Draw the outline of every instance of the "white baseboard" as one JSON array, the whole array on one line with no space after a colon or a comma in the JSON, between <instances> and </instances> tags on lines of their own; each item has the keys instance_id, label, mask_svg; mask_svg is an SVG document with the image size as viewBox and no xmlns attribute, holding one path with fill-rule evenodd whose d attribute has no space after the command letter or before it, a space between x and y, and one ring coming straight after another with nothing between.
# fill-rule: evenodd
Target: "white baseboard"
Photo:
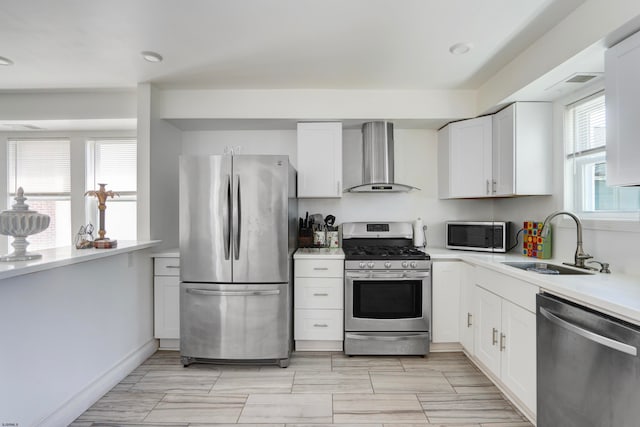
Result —
<instances>
[{"instance_id":1,"label":"white baseboard","mask_svg":"<svg viewBox=\"0 0 640 427\"><path fill-rule=\"evenodd\" d=\"M180 350L180 339L159 339L159 350Z\"/></svg>"},{"instance_id":2,"label":"white baseboard","mask_svg":"<svg viewBox=\"0 0 640 427\"><path fill-rule=\"evenodd\" d=\"M312 340L295 340L295 351L343 351L343 340L336 341Z\"/></svg>"},{"instance_id":3,"label":"white baseboard","mask_svg":"<svg viewBox=\"0 0 640 427\"><path fill-rule=\"evenodd\" d=\"M88 385L54 412L37 425L56 427L64 425L68 425L84 412L105 394L121 381L157 350L158 344L156 339L151 339L139 348L133 351L114 366L108 370L96 380Z\"/></svg>"},{"instance_id":4,"label":"white baseboard","mask_svg":"<svg viewBox=\"0 0 640 427\"><path fill-rule=\"evenodd\" d=\"M450 343L430 343L430 352L462 352L463 348L461 344L456 342Z\"/></svg>"}]
</instances>

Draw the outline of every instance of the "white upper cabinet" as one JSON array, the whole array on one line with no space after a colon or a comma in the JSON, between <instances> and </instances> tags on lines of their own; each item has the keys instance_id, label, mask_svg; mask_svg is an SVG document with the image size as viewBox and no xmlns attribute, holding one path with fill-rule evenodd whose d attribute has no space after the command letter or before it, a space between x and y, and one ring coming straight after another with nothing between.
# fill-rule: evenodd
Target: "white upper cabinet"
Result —
<instances>
[{"instance_id":1,"label":"white upper cabinet","mask_svg":"<svg viewBox=\"0 0 640 427\"><path fill-rule=\"evenodd\" d=\"M440 161L439 166L440 170L439 175L444 180L439 186L440 198L464 198L485 197L489 196L492 168L491 164L492 148L492 122L491 115L452 123L440 131L439 139ZM442 176L446 174L446 178Z\"/></svg>"},{"instance_id":2,"label":"white upper cabinet","mask_svg":"<svg viewBox=\"0 0 640 427\"><path fill-rule=\"evenodd\" d=\"M640 73L640 33L636 33L608 50L605 55L605 80L607 135L607 184L618 186L640 185L640 122L638 118L640 114L640 85L637 80Z\"/></svg>"},{"instance_id":3,"label":"white upper cabinet","mask_svg":"<svg viewBox=\"0 0 640 427\"><path fill-rule=\"evenodd\" d=\"M338 122L303 122L297 124L297 162L298 198L337 198L342 197L342 124Z\"/></svg>"},{"instance_id":4,"label":"white upper cabinet","mask_svg":"<svg viewBox=\"0 0 640 427\"><path fill-rule=\"evenodd\" d=\"M552 166L552 103L520 102L511 105L493 115L451 123L439 131L438 163L439 171L439 198L472 198L551 194L552 188L551 174Z\"/></svg>"},{"instance_id":5,"label":"white upper cabinet","mask_svg":"<svg viewBox=\"0 0 640 427\"><path fill-rule=\"evenodd\" d=\"M534 195L546 195L552 193L552 104L544 102L519 102L513 104L493 115L493 176L491 192L493 196Z\"/></svg>"}]
</instances>

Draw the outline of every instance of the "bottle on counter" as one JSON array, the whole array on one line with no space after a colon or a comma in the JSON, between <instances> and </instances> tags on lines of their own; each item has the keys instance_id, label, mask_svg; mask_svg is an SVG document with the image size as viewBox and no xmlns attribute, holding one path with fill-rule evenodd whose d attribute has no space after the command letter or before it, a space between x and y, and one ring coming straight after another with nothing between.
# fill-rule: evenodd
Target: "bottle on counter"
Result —
<instances>
[{"instance_id":1,"label":"bottle on counter","mask_svg":"<svg viewBox=\"0 0 640 427\"><path fill-rule=\"evenodd\" d=\"M416 247L422 247L426 246L424 227L423 223L420 217L414 221L413 226L413 245Z\"/></svg>"}]
</instances>

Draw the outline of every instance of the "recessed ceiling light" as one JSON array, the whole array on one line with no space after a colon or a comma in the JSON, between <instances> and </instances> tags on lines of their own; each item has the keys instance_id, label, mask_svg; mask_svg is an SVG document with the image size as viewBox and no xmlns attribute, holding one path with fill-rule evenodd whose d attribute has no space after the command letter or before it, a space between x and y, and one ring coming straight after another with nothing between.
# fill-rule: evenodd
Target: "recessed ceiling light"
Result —
<instances>
[{"instance_id":1,"label":"recessed ceiling light","mask_svg":"<svg viewBox=\"0 0 640 427\"><path fill-rule=\"evenodd\" d=\"M162 61L163 57L158 53L151 51L145 51L141 52L141 54L146 61L151 62L157 63Z\"/></svg>"},{"instance_id":2,"label":"recessed ceiling light","mask_svg":"<svg viewBox=\"0 0 640 427\"><path fill-rule=\"evenodd\" d=\"M1 57L0 55L0 65L9 66L14 64L13 61L5 57Z\"/></svg>"},{"instance_id":3,"label":"recessed ceiling light","mask_svg":"<svg viewBox=\"0 0 640 427\"><path fill-rule=\"evenodd\" d=\"M472 48L472 45L469 43L456 43L449 48L450 53L456 55L460 55L468 53Z\"/></svg>"}]
</instances>

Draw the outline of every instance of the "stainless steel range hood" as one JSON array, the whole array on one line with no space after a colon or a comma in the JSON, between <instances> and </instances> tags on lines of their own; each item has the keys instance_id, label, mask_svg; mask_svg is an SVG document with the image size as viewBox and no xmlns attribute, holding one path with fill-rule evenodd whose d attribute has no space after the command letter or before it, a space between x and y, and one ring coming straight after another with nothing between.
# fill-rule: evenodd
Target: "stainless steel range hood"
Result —
<instances>
[{"instance_id":1,"label":"stainless steel range hood","mask_svg":"<svg viewBox=\"0 0 640 427\"><path fill-rule=\"evenodd\" d=\"M346 189L347 192L407 192L418 188L407 185L394 182L394 146L393 123L384 121L375 121L373 122L367 122L362 125L363 147L363 161L362 184Z\"/></svg>"}]
</instances>

